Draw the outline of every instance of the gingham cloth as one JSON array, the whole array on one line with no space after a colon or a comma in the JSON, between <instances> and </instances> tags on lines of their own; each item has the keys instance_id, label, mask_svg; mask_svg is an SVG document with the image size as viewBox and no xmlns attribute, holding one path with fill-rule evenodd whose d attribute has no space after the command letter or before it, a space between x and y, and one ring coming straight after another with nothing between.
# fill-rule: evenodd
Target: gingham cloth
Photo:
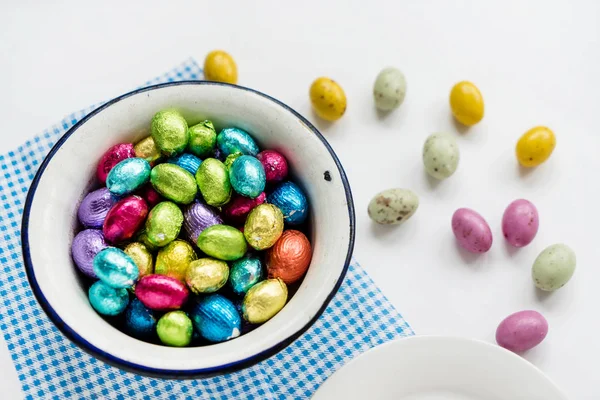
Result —
<instances>
[{"instance_id":1,"label":"gingham cloth","mask_svg":"<svg viewBox=\"0 0 600 400\"><path fill-rule=\"evenodd\" d=\"M350 266L344 282L324 313L313 326L292 344L274 356L251 367L231 374L198 380L177 381L149 378L120 370L92 357L70 342L50 321L39 306L29 286L22 260L20 237L21 218L27 190L41 162L58 139L79 120L99 105L95 105L71 115L13 151L0 157L0 194L3 205L0 210L0 233L3 237L0 247L0 326L12 357L26 399L63 399L67 398L106 399L180 399L184 398L205 399L241 398L280 399L310 397L323 381L347 361L369 348L399 337L413 335L412 330L355 260ZM200 79L203 73L194 60L190 59L166 74L146 83L147 85L170 81Z\"/></svg>"}]
</instances>

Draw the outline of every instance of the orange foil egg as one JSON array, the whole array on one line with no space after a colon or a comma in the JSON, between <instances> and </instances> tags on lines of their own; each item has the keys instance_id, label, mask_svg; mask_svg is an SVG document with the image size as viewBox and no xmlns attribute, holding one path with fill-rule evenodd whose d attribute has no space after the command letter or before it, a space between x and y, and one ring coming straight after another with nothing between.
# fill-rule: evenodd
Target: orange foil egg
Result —
<instances>
[{"instance_id":1,"label":"orange foil egg","mask_svg":"<svg viewBox=\"0 0 600 400\"><path fill-rule=\"evenodd\" d=\"M269 278L281 278L286 284L290 284L299 280L305 273L309 267L312 256L312 250L310 242L302 232L295 230L286 230L279 239L267 253L266 258L266 265Z\"/></svg>"}]
</instances>

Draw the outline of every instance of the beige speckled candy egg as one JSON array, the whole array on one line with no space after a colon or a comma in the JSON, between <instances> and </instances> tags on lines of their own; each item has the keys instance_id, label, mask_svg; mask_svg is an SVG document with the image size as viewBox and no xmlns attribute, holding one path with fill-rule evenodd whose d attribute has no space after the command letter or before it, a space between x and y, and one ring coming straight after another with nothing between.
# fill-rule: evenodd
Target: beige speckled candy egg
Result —
<instances>
[{"instance_id":1,"label":"beige speckled candy egg","mask_svg":"<svg viewBox=\"0 0 600 400\"><path fill-rule=\"evenodd\" d=\"M423 149L423 160L426 171L429 175L437 179L442 180L451 176L457 169L460 157L458 146L456 141L453 136L445 133L434 133L426 139Z\"/></svg>"},{"instance_id":2,"label":"beige speckled candy egg","mask_svg":"<svg viewBox=\"0 0 600 400\"><path fill-rule=\"evenodd\" d=\"M378 75L374 84L373 92L375 103L377 108L383 111L390 111L401 105L404 100L407 88L406 80L404 74L396 68L392 67L389 67L382 70Z\"/></svg>"},{"instance_id":3,"label":"beige speckled candy egg","mask_svg":"<svg viewBox=\"0 0 600 400\"><path fill-rule=\"evenodd\" d=\"M368 213L370 218L374 221L380 224L401 224L412 216L416 211L419 205L419 200L417 195L408 189L395 188L383 191L377 194L370 202L368 206Z\"/></svg>"}]
</instances>

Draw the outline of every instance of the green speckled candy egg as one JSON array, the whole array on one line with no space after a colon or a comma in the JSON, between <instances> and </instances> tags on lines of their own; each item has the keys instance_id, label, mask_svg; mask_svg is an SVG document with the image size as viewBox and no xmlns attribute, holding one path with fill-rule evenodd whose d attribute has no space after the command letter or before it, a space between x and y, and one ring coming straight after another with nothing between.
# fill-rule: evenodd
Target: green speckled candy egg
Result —
<instances>
[{"instance_id":1,"label":"green speckled candy egg","mask_svg":"<svg viewBox=\"0 0 600 400\"><path fill-rule=\"evenodd\" d=\"M437 179L442 180L451 176L457 169L460 157L458 146L456 141L453 136L445 133L434 133L426 139L423 149L423 160L426 171L429 175Z\"/></svg>"},{"instance_id":2,"label":"green speckled candy egg","mask_svg":"<svg viewBox=\"0 0 600 400\"><path fill-rule=\"evenodd\" d=\"M151 170L150 179L152 185L156 191L166 198L174 202L182 204L189 204L194 200L197 193L197 188L196 181L193 175L189 172L175 164L165 163L156 166Z\"/></svg>"},{"instance_id":3,"label":"green speckled candy egg","mask_svg":"<svg viewBox=\"0 0 600 400\"><path fill-rule=\"evenodd\" d=\"M196 182L204 199L207 204L218 207L226 204L230 200L232 191L228 173L226 166L219 160L212 158L208 158L203 161L195 176Z\"/></svg>"},{"instance_id":4,"label":"green speckled candy egg","mask_svg":"<svg viewBox=\"0 0 600 400\"><path fill-rule=\"evenodd\" d=\"M183 223L183 214L177 205L167 200L156 205L149 213L145 226L147 238L153 245L160 247L165 246L177 238Z\"/></svg>"},{"instance_id":5,"label":"green speckled candy egg","mask_svg":"<svg viewBox=\"0 0 600 400\"><path fill-rule=\"evenodd\" d=\"M406 80L404 74L396 68L392 67L389 67L382 70L378 75L375 82L373 92L375 103L377 108L383 111L390 111L401 105L404 100L407 88Z\"/></svg>"},{"instance_id":6,"label":"green speckled candy egg","mask_svg":"<svg viewBox=\"0 0 600 400\"><path fill-rule=\"evenodd\" d=\"M189 135L188 150L193 154L203 159L208 157L213 153L216 143L216 139L217 135L213 124L210 120L206 120L193 126L188 129Z\"/></svg>"},{"instance_id":7,"label":"green speckled candy egg","mask_svg":"<svg viewBox=\"0 0 600 400\"><path fill-rule=\"evenodd\" d=\"M371 200L368 206L368 216L374 221L380 224L401 224L412 216L416 211L419 205L419 200L416 194L407 189L394 188L386 190L379 193Z\"/></svg>"},{"instance_id":8,"label":"green speckled candy egg","mask_svg":"<svg viewBox=\"0 0 600 400\"><path fill-rule=\"evenodd\" d=\"M173 110L163 110L155 114L152 120L151 127L151 135L156 145L164 155L170 156L181 153L186 148L189 139L188 126L186 121L182 115L177 111Z\"/></svg>"},{"instance_id":9,"label":"green speckled candy egg","mask_svg":"<svg viewBox=\"0 0 600 400\"><path fill-rule=\"evenodd\" d=\"M546 291L553 291L558 289L565 285L571 278L575 270L576 264L576 257L574 251L564 244L555 244L546 248L539 254L534 263L532 269L532 276L536 286L540 289Z\"/></svg>"},{"instance_id":10,"label":"green speckled candy egg","mask_svg":"<svg viewBox=\"0 0 600 400\"><path fill-rule=\"evenodd\" d=\"M244 256L247 250L247 245L243 233L239 230L230 226L220 224L211 226L203 231L199 236L197 242L198 247L206 254L210 256L221 260L230 261L236 260Z\"/></svg>"}]
</instances>

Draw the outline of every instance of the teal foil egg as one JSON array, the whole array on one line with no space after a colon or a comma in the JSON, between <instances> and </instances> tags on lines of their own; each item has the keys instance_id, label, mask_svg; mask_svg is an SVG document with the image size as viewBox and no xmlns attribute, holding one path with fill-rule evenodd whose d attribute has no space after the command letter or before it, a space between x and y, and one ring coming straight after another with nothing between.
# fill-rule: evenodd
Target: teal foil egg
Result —
<instances>
[{"instance_id":1,"label":"teal foil egg","mask_svg":"<svg viewBox=\"0 0 600 400\"><path fill-rule=\"evenodd\" d=\"M302 223L306 220L308 213L308 204L306 196L300 188L295 184L291 182L284 182L275 189L267 198L267 202L277 206L282 211L284 218L284 222L290 225L297 225Z\"/></svg>"},{"instance_id":2,"label":"teal foil egg","mask_svg":"<svg viewBox=\"0 0 600 400\"><path fill-rule=\"evenodd\" d=\"M193 175L195 175L202 162L202 160L194 155L187 153L183 153L183 154L176 156L170 158L167 162L173 164L177 165L182 168L189 172Z\"/></svg>"},{"instance_id":3,"label":"teal foil egg","mask_svg":"<svg viewBox=\"0 0 600 400\"><path fill-rule=\"evenodd\" d=\"M262 265L260 258L254 255L249 254L241 259L230 264L229 285L235 294L240 295L244 294L254 285L263 279L264 279L264 275Z\"/></svg>"},{"instance_id":4,"label":"teal foil egg","mask_svg":"<svg viewBox=\"0 0 600 400\"><path fill-rule=\"evenodd\" d=\"M265 187L266 179L264 168L259 160L254 157L246 155L242 155L233 162L229 170L229 177L232 188L240 195L254 199L262 193Z\"/></svg>"},{"instance_id":5,"label":"teal foil egg","mask_svg":"<svg viewBox=\"0 0 600 400\"><path fill-rule=\"evenodd\" d=\"M149 340L154 337L157 321L152 311L145 306L136 298L134 298L127 307L125 311L125 322L124 327L126 332L137 339L144 340Z\"/></svg>"},{"instance_id":6,"label":"teal foil egg","mask_svg":"<svg viewBox=\"0 0 600 400\"><path fill-rule=\"evenodd\" d=\"M116 164L107 176L106 185L110 192L115 195L120 196L131 193L141 187L149 181L151 168L149 163L145 159L139 158L128 158Z\"/></svg>"},{"instance_id":7,"label":"teal foil egg","mask_svg":"<svg viewBox=\"0 0 600 400\"><path fill-rule=\"evenodd\" d=\"M253 138L249 134L243 130L238 128L226 128L221 131L217 137L217 147L225 157L236 152L241 152L242 154L255 156L259 153L259 149Z\"/></svg>"},{"instance_id":8,"label":"teal foil egg","mask_svg":"<svg viewBox=\"0 0 600 400\"><path fill-rule=\"evenodd\" d=\"M93 264L94 272L99 279L109 286L115 288L127 288L132 286L138 278L139 272L138 268L133 259L122 250L115 247L108 247L98 252L94 259Z\"/></svg>"},{"instance_id":9,"label":"teal foil egg","mask_svg":"<svg viewBox=\"0 0 600 400\"><path fill-rule=\"evenodd\" d=\"M196 329L202 337L211 342L222 342L239 336L241 328L241 318L234 304L229 300L223 296L218 294L214 294L201 298L194 306L190 314L191 318Z\"/></svg>"},{"instance_id":10,"label":"teal foil egg","mask_svg":"<svg viewBox=\"0 0 600 400\"><path fill-rule=\"evenodd\" d=\"M102 315L111 316L117 315L124 311L128 304L129 300L129 295L126 289L116 289L107 285L102 281L96 281L89 289L88 294L90 303L95 310Z\"/></svg>"}]
</instances>

